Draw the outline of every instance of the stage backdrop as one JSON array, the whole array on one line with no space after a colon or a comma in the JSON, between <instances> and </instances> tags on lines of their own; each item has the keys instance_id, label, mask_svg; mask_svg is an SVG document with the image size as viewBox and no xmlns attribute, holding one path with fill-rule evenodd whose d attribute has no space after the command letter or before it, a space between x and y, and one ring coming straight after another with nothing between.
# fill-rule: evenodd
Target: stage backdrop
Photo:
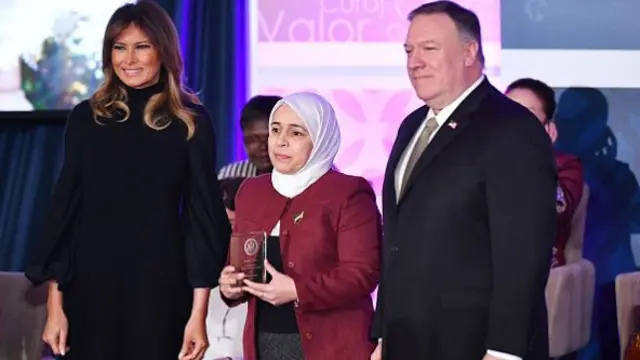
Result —
<instances>
[{"instance_id":1,"label":"stage backdrop","mask_svg":"<svg viewBox=\"0 0 640 360\"><path fill-rule=\"evenodd\" d=\"M377 194L380 194L386 160L402 117L420 104L408 82L404 64L405 54L402 47L407 25L406 17L409 11L420 4L421 0L390 1L376 0L364 1L330 0L306 2L291 0L255 0L250 2L250 23L253 27L250 32L250 88L251 94L284 94L301 90L316 91L330 100L336 109L342 131L342 145L336 161L338 168L348 173L364 175L372 182ZM484 28L484 43L489 77L494 78L499 74L500 39L499 0L478 0L464 2L480 15Z\"/></svg>"},{"instance_id":2,"label":"stage backdrop","mask_svg":"<svg viewBox=\"0 0 640 360\"><path fill-rule=\"evenodd\" d=\"M638 36L640 25L634 14L640 14L640 2L619 0L609 1L566 0L562 1L528 0L502 1L502 14L503 74L512 78L525 75L537 77L555 86L559 103L556 117L560 134L558 145L560 149L579 156L585 167L586 180L591 190L585 236L584 255L596 264L597 289L595 301L591 343L581 355L582 359L619 359L614 284L616 274L636 270L632 249L639 243L640 207L637 177L640 172L640 99L640 41Z\"/></svg>"},{"instance_id":3,"label":"stage backdrop","mask_svg":"<svg viewBox=\"0 0 640 360\"><path fill-rule=\"evenodd\" d=\"M519 77L536 77L557 88L559 107L557 117L560 133L559 149L581 156L591 192L584 254L597 266L597 290L592 343L580 356L584 359L618 359L613 280L618 273L635 270L631 248L637 233L640 217L636 176L640 169L640 69L637 65L640 61L640 23L633 17L640 12L640 3L624 0L596 1L569 0L559 1L537 0L460 0L459 3L474 10L480 16L489 79L500 89ZM400 122L405 115L420 105L411 88L406 76L403 44L409 11L424 1L420 0L322 0L307 2L292 0L250 0L250 94L284 94L301 90L312 90L326 96L336 108L343 134L343 143L336 162L339 169L347 173L363 175L371 181L379 195L388 154Z\"/></svg>"},{"instance_id":4,"label":"stage backdrop","mask_svg":"<svg viewBox=\"0 0 640 360\"><path fill-rule=\"evenodd\" d=\"M101 63L102 39L105 27L113 11L124 4L136 0L105 0L95 1L73 0L0 0L0 111L68 110L94 92L102 80Z\"/></svg>"}]
</instances>

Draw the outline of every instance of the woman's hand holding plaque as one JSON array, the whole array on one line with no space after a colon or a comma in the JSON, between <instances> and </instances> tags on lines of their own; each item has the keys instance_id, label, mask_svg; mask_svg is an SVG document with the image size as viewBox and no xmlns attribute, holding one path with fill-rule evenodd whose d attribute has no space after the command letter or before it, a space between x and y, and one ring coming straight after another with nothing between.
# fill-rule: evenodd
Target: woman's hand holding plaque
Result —
<instances>
[{"instance_id":1,"label":"woman's hand holding plaque","mask_svg":"<svg viewBox=\"0 0 640 360\"><path fill-rule=\"evenodd\" d=\"M244 280L243 290L275 306L297 301L297 291L294 280L287 275L277 271L272 265L265 261L264 265L271 278L270 282L265 284L257 283L247 279Z\"/></svg>"},{"instance_id":2,"label":"woman's hand holding plaque","mask_svg":"<svg viewBox=\"0 0 640 360\"><path fill-rule=\"evenodd\" d=\"M220 291L224 297L230 300L237 300L242 296L243 292L241 285L244 278L244 274L236 271L236 268L232 266L226 266L223 270L219 279Z\"/></svg>"}]
</instances>

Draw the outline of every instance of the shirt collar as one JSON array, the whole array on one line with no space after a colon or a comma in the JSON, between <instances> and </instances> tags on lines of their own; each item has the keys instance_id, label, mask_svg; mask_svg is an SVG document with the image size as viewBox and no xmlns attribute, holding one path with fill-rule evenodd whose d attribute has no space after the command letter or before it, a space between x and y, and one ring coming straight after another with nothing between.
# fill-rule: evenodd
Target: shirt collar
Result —
<instances>
[{"instance_id":1,"label":"shirt collar","mask_svg":"<svg viewBox=\"0 0 640 360\"><path fill-rule=\"evenodd\" d=\"M446 106L436 115L434 111L430 108L427 115L427 119L435 117L437 121L439 126L442 126L453 113L457 108L469 95L472 92L484 81L485 75L483 74L470 86L456 98L456 99Z\"/></svg>"}]
</instances>

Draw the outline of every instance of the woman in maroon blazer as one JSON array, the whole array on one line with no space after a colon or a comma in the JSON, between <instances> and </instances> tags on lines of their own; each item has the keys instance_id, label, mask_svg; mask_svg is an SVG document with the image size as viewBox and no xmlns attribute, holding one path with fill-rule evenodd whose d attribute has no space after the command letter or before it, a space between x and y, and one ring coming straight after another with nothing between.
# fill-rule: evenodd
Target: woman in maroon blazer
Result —
<instances>
[{"instance_id":1,"label":"woman in maroon blazer","mask_svg":"<svg viewBox=\"0 0 640 360\"><path fill-rule=\"evenodd\" d=\"M553 251L551 268L565 265L566 261L564 251L571 235L571 223L576 210L582 196L584 183L583 168L579 159L575 156L555 150L555 154L558 177L557 202L557 222L556 241ZM555 93L551 87L539 80L528 78L524 78L515 81L507 87L506 95L513 100L528 108L543 124L553 143L557 140L558 133L553 117L556 109Z\"/></svg>"},{"instance_id":2,"label":"woman in maroon blazer","mask_svg":"<svg viewBox=\"0 0 640 360\"><path fill-rule=\"evenodd\" d=\"M381 222L372 188L364 178L345 175L330 168L340 146L340 132L332 106L318 94L298 93L287 96L277 103L270 117L269 155L274 167L273 173L245 180L237 193L234 232L264 231L270 234L267 245L268 284L259 284L247 280L231 266L225 267L220 278L221 295L230 306L249 301L243 340L245 360L287 360L368 359L375 346L367 339L373 314L371 295L379 280Z\"/></svg>"}]
</instances>

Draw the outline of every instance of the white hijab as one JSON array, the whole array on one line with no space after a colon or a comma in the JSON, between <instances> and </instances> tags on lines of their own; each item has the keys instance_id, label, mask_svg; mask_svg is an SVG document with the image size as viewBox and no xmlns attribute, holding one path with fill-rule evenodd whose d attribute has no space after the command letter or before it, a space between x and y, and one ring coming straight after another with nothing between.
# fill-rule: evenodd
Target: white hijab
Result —
<instances>
[{"instance_id":1,"label":"white hijab","mask_svg":"<svg viewBox=\"0 0 640 360\"><path fill-rule=\"evenodd\" d=\"M313 146L310 156L304 167L294 174L283 174L273 169L271 176L272 185L278 193L288 198L293 198L301 193L331 169L334 159L338 152L341 141L340 129L332 106L325 98L317 94L308 92L301 92L287 95L275 105L270 115L269 127L274 120L274 113L280 106L287 105L302 119L310 135Z\"/></svg>"}]
</instances>

